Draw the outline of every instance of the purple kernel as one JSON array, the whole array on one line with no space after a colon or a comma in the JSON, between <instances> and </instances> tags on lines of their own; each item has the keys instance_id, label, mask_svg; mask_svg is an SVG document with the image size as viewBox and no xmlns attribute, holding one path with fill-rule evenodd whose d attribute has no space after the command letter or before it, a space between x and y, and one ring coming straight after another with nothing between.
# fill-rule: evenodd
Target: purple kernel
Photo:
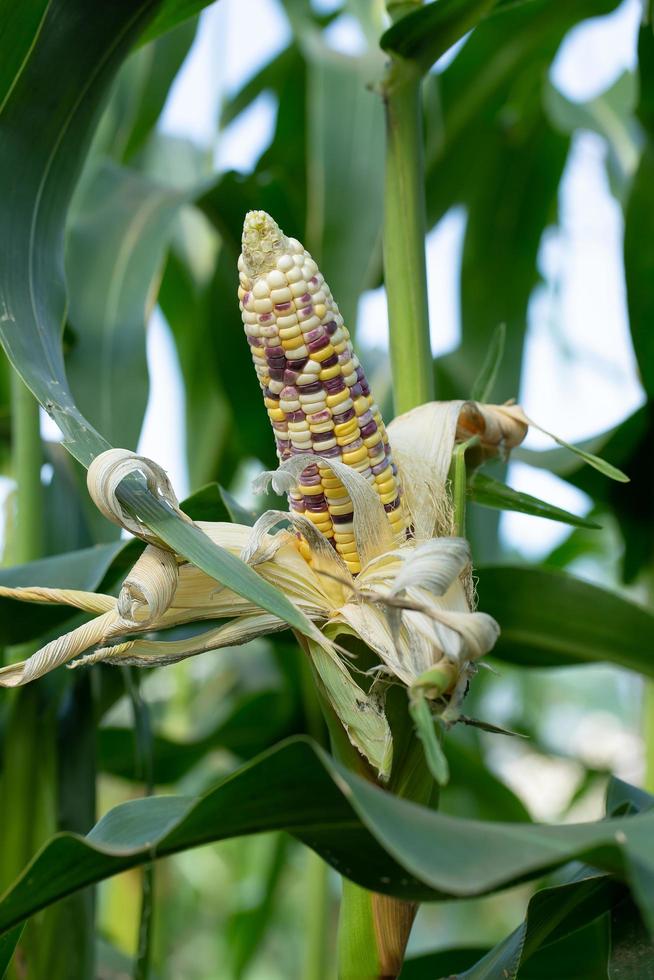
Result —
<instances>
[{"instance_id":1,"label":"purple kernel","mask_svg":"<svg viewBox=\"0 0 654 980\"><path fill-rule=\"evenodd\" d=\"M357 438L346 444L341 447L343 452L350 452L361 447L363 444L362 438L358 437Z\"/></svg>"},{"instance_id":2,"label":"purple kernel","mask_svg":"<svg viewBox=\"0 0 654 980\"><path fill-rule=\"evenodd\" d=\"M282 432L288 435L287 423L283 420L279 421L273 421L272 425L275 430Z\"/></svg>"},{"instance_id":3,"label":"purple kernel","mask_svg":"<svg viewBox=\"0 0 654 980\"><path fill-rule=\"evenodd\" d=\"M317 412L310 415L312 425L327 421L331 420L332 415L329 409L324 409L318 412Z\"/></svg>"},{"instance_id":4,"label":"purple kernel","mask_svg":"<svg viewBox=\"0 0 654 980\"><path fill-rule=\"evenodd\" d=\"M272 320L272 314L270 313L263 313L265 314L260 314L258 317L258 321L261 323L266 323Z\"/></svg>"},{"instance_id":5,"label":"purple kernel","mask_svg":"<svg viewBox=\"0 0 654 980\"><path fill-rule=\"evenodd\" d=\"M361 381L365 381L365 375L362 367L359 365L356 369L357 378Z\"/></svg>"},{"instance_id":6,"label":"purple kernel","mask_svg":"<svg viewBox=\"0 0 654 980\"><path fill-rule=\"evenodd\" d=\"M363 390L361 384L358 382L352 385L350 389L350 393L351 397L357 397L363 394Z\"/></svg>"},{"instance_id":7,"label":"purple kernel","mask_svg":"<svg viewBox=\"0 0 654 980\"><path fill-rule=\"evenodd\" d=\"M255 337L248 335L246 337L248 343L252 346L261 346L261 337Z\"/></svg>"},{"instance_id":8,"label":"purple kernel","mask_svg":"<svg viewBox=\"0 0 654 980\"><path fill-rule=\"evenodd\" d=\"M324 335L313 342L308 342L306 345L309 351L313 353L325 348L329 344L329 340L328 336Z\"/></svg>"},{"instance_id":9,"label":"purple kernel","mask_svg":"<svg viewBox=\"0 0 654 980\"><path fill-rule=\"evenodd\" d=\"M346 349L338 355L338 359L339 363L344 364L348 363L351 360L352 354L351 350Z\"/></svg>"},{"instance_id":10,"label":"purple kernel","mask_svg":"<svg viewBox=\"0 0 654 980\"><path fill-rule=\"evenodd\" d=\"M323 390L322 385L320 381L311 381L305 384L299 385L299 394L306 394L317 393Z\"/></svg>"},{"instance_id":11,"label":"purple kernel","mask_svg":"<svg viewBox=\"0 0 654 980\"><path fill-rule=\"evenodd\" d=\"M300 478L300 482L304 482L304 477L310 477L319 476L319 472L318 468L316 464L311 464L303 470Z\"/></svg>"},{"instance_id":12,"label":"purple kernel","mask_svg":"<svg viewBox=\"0 0 654 980\"><path fill-rule=\"evenodd\" d=\"M280 397L279 394L272 392L269 387L264 387L264 397L268 398L272 400L278 401Z\"/></svg>"},{"instance_id":13,"label":"purple kernel","mask_svg":"<svg viewBox=\"0 0 654 980\"><path fill-rule=\"evenodd\" d=\"M316 453L322 457L327 458L340 458L341 453L341 449L338 445L328 449L322 450L316 449Z\"/></svg>"},{"instance_id":14,"label":"purple kernel","mask_svg":"<svg viewBox=\"0 0 654 980\"><path fill-rule=\"evenodd\" d=\"M366 381L364 379L361 383L362 394L366 396L370 395L370 389Z\"/></svg>"},{"instance_id":15,"label":"purple kernel","mask_svg":"<svg viewBox=\"0 0 654 980\"><path fill-rule=\"evenodd\" d=\"M293 361L293 367L296 372L301 372L307 363L309 359L308 357L300 358Z\"/></svg>"},{"instance_id":16,"label":"purple kernel","mask_svg":"<svg viewBox=\"0 0 654 980\"><path fill-rule=\"evenodd\" d=\"M335 424L341 424L346 422L350 420L355 417L355 410L351 408L340 414L334 414L333 418Z\"/></svg>"},{"instance_id":17,"label":"purple kernel","mask_svg":"<svg viewBox=\"0 0 654 980\"><path fill-rule=\"evenodd\" d=\"M310 304L311 302L311 295L307 292L300 297L298 301L299 303Z\"/></svg>"},{"instance_id":18,"label":"purple kernel","mask_svg":"<svg viewBox=\"0 0 654 980\"><path fill-rule=\"evenodd\" d=\"M388 514L395 510L400 506L401 501L399 495L399 496L389 503L384 504L384 509Z\"/></svg>"},{"instance_id":19,"label":"purple kernel","mask_svg":"<svg viewBox=\"0 0 654 980\"><path fill-rule=\"evenodd\" d=\"M313 440L316 445L317 444L327 441L334 438L333 430L325 432L313 433Z\"/></svg>"},{"instance_id":20,"label":"purple kernel","mask_svg":"<svg viewBox=\"0 0 654 980\"><path fill-rule=\"evenodd\" d=\"M280 394L280 398L287 400L296 399L298 393L296 388L292 386L287 386L282 389Z\"/></svg>"},{"instance_id":21,"label":"purple kernel","mask_svg":"<svg viewBox=\"0 0 654 980\"><path fill-rule=\"evenodd\" d=\"M378 475L386 469L388 464L388 463L385 457L381 463L375 464L371 466L371 470L374 475Z\"/></svg>"},{"instance_id":22,"label":"purple kernel","mask_svg":"<svg viewBox=\"0 0 654 980\"><path fill-rule=\"evenodd\" d=\"M305 420L305 414L301 409L296 411L286 413L286 420L290 422L296 422Z\"/></svg>"},{"instance_id":23,"label":"purple kernel","mask_svg":"<svg viewBox=\"0 0 654 980\"><path fill-rule=\"evenodd\" d=\"M315 495L307 495L305 498L305 502L308 510L315 512L318 511L326 510L326 500L324 494L319 494Z\"/></svg>"},{"instance_id":24,"label":"purple kernel","mask_svg":"<svg viewBox=\"0 0 654 980\"><path fill-rule=\"evenodd\" d=\"M289 310L292 306L292 302L285 302L283 303L275 304L275 310L280 312L284 312Z\"/></svg>"},{"instance_id":25,"label":"purple kernel","mask_svg":"<svg viewBox=\"0 0 654 980\"><path fill-rule=\"evenodd\" d=\"M348 514L336 515L331 515L331 519L334 524L343 524L350 523L353 517L353 511Z\"/></svg>"},{"instance_id":26,"label":"purple kernel","mask_svg":"<svg viewBox=\"0 0 654 980\"><path fill-rule=\"evenodd\" d=\"M367 424L361 427L360 431L363 438L367 438L373 435L377 432L377 423L373 420Z\"/></svg>"},{"instance_id":27,"label":"purple kernel","mask_svg":"<svg viewBox=\"0 0 654 980\"><path fill-rule=\"evenodd\" d=\"M246 292L243 297L242 302L242 304L245 308L249 302L251 298L251 292Z\"/></svg>"},{"instance_id":28,"label":"purple kernel","mask_svg":"<svg viewBox=\"0 0 654 980\"><path fill-rule=\"evenodd\" d=\"M359 416L359 424L362 429L365 426L370 422L374 420L371 412L368 410Z\"/></svg>"},{"instance_id":29,"label":"purple kernel","mask_svg":"<svg viewBox=\"0 0 654 980\"><path fill-rule=\"evenodd\" d=\"M299 315L307 317L311 316L313 312L313 305L308 305L299 310Z\"/></svg>"},{"instance_id":30,"label":"purple kernel","mask_svg":"<svg viewBox=\"0 0 654 980\"><path fill-rule=\"evenodd\" d=\"M284 372L283 380L286 385L294 385L297 380L298 376L297 372L287 368Z\"/></svg>"},{"instance_id":31,"label":"purple kernel","mask_svg":"<svg viewBox=\"0 0 654 980\"><path fill-rule=\"evenodd\" d=\"M304 500L295 500L291 498L289 502L291 509L297 512L305 512L305 504Z\"/></svg>"},{"instance_id":32,"label":"purple kernel","mask_svg":"<svg viewBox=\"0 0 654 980\"><path fill-rule=\"evenodd\" d=\"M318 278L315 276L313 276L309 281L310 284L317 285L318 283Z\"/></svg>"},{"instance_id":33,"label":"purple kernel","mask_svg":"<svg viewBox=\"0 0 654 980\"><path fill-rule=\"evenodd\" d=\"M322 326L316 328L307 332L304 336L305 342L310 343L315 341L322 337L326 336L325 332Z\"/></svg>"},{"instance_id":34,"label":"purple kernel","mask_svg":"<svg viewBox=\"0 0 654 980\"><path fill-rule=\"evenodd\" d=\"M281 370L285 368L286 364L286 360L284 356L267 356L267 361L270 367Z\"/></svg>"},{"instance_id":35,"label":"purple kernel","mask_svg":"<svg viewBox=\"0 0 654 980\"><path fill-rule=\"evenodd\" d=\"M277 342L276 344L272 345L266 347L266 357L269 359L273 357L277 358L280 357L285 357L284 350Z\"/></svg>"},{"instance_id":36,"label":"purple kernel","mask_svg":"<svg viewBox=\"0 0 654 980\"><path fill-rule=\"evenodd\" d=\"M341 376L335 378L326 380L324 383L324 389L330 394L334 394L344 390L345 388L345 383Z\"/></svg>"},{"instance_id":37,"label":"purple kernel","mask_svg":"<svg viewBox=\"0 0 654 980\"><path fill-rule=\"evenodd\" d=\"M338 365L338 355L334 353L335 354L331 355L322 362L322 367L323 369L332 367Z\"/></svg>"},{"instance_id":38,"label":"purple kernel","mask_svg":"<svg viewBox=\"0 0 654 980\"><path fill-rule=\"evenodd\" d=\"M330 336L334 334L338 328L336 321L331 321L324 325L327 332Z\"/></svg>"},{"instance_id":39,"label":"purple kernel","mask_svg":"<svg viewBox=\"0 0 654 980\"><path fill-rule=\"evenodd\" d=\"M277 381L282 381L285 372L281 369L271 365L269 371L269 379Z\"/></svg>"}]
</instances>

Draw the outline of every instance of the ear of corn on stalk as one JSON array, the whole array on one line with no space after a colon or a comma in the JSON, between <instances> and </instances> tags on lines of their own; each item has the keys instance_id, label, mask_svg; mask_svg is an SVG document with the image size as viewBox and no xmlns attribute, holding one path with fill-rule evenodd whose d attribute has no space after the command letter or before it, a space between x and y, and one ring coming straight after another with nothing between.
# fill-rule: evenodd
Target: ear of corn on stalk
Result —
<instances>
[{"instance_id":1,"label":"ear of corn on stalk","mask_svg":"<svg viewBox=\"0 0 654 980\"><path fill-rule=\"evenodd\" d=\"M328 286L311 256L297 240L286 237L272 218L264 211L251 211L245 219L239 269L239 299L245 331L275 437L279 461L303 454L339 461L357 470L376 489L398 543L405 535L408 521L384 423L352 345L349 333ZM353 504L348 492L329 467L313 463L301 473L297 487L288 494L291 510L302 513L329 539L353 575L361 571L361 562L353 532Z\"/></svg>"}]
</instances>

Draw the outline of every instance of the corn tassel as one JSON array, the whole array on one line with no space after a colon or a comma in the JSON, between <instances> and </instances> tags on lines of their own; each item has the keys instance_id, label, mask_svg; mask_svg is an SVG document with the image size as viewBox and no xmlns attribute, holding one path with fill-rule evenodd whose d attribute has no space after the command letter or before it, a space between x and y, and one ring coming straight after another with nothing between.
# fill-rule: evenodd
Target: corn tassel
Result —
<instances>
[{"instance_id":1,"label":"corn tassel","mask_svg":"<svg viewBox=\"0 0 654 980\"><path fill-rule=\"evenodd\" d=\"M359 471L376 489L398 543L406 536L407 518L396 468L391 453L385 426L350 340L350 336L328 286L311 256L297 240L286 237L272 218L264 211L251 211L245 218L239 269L240 278L239 297L243 322L268 414L274 430L278 457L282 462L292 456L304 454L337 460ZM353 531L353 504L347 491L328 466L308 465L289 497L291 510L302 513L328 538L354 575L362 569Z\"/></svg>"}]
</instances>

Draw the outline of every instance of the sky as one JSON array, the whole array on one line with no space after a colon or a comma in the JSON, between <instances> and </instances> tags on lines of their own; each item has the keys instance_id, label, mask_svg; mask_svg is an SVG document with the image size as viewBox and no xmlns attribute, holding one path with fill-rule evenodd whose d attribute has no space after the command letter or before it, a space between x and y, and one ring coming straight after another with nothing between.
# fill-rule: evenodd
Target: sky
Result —
<instances>
[{"instance_id":1,"label":"sky","mask_svg":"<svg viewBox=\"0 0 654 980\"><path fill-rule=\"evenodd\" d=\"M623 228L620 207L609 192L603 166L604 145L600 137L584 131L575 138L560 191L560 224L545 233L538 260L544 283L534 291L530 305L521 403L536 421L569 441L581 440L617 424L643 401L630 344L621 257ZM234 91L289 41L289 26L277 0L223 0L203 12L196 41L171 92L160 123L163 130L213 148L216 168L249 170L270 139L275 117L274 98L263 96L215 141L215 121L222 98ZM636 40L640 11L640 0L625 0L613 14L584 22L567 36L552 66L551 80L573 102L593 99L636 63ZM147 334L153 386L140 449L167 467L180 496L188 491L182 431L183 392L167 327L156 315ZM457 347L460 331L457 280L466 216L463 208L452 208L427 239L428 284L433 353L445 353ZM505 543L531 559L539 558L568 533L564 526L518 514L503 514L502 532ZM584 495L552 475L515 463L508 476L511 485L581 514L589 507ZM384 288L366 293L361 300L357 335L362 345L388 348L388 325ZM331 27L329 42L341 51L356 52L363 42L355 19L343 14ZM530 435L529 444L538 449L547 445L545 436ZM321 0L322 10L334 5Z\"/></svg>"}]
</instances>

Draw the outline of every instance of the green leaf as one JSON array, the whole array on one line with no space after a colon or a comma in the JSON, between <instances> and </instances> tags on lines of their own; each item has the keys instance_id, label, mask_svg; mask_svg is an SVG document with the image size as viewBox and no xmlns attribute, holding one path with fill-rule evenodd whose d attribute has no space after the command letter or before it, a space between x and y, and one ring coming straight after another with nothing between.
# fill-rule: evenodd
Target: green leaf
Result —
<instances>
[{"instance_id":1,"label":"green leaf","mask_svg":"<svg viewBox=\"0 0 654 980\"><path fill-rule=\"evenodd\" d=\"M67 373L78 407L109 442L132 450L136 449L148 396L148 377L145 342L145 330L153 282L158 272L177 215L188 196L161 186L137 173L106 162L99 165L84 182L67 238L66 269L69 292L69 321L73 331L73 343L66 356Z\"/></svg>"},{"instance_id":2,"label":"green leaf","mask_svg":"<svg viewBox=\"0 0 654 980\"><path fill-rule=\"evenodd\" d=\"M582 880L540 890L530 900L525 921L510 935L472 967L462 974L461 980L512 980L523 975L522 968L545 951L549 945L553 947L596 920L625 898L625 889L612 878L602 875L596 875ZM600 956L599 963L595 962L591 971L580 973L554 954L554 963L549 964L562 976L573 976L590 980L602 975L594 970L605 968L608 952L608 943L597 945ZM586 947L584 957L588 960L589 952ZM530 970L525 976L532 976ZM589 868L584 873L591 873Z\"/></svg>"},{"instance_id":3,"label":"green leaf","mask_svg":"<svg viewBox=\"0 0 654 980\"><path fill-rule=\"evenodd\" d=\"M476 25L495 6L496 0L434 0L401 18L381 36L380 45L387 52L415 62L423 74L455 43Z\"/></svg>"},{"instance_id":4,"label":"green leaf","mask_svg":"<svg viewBox=\"0 0 654 980\"><path fill-rule=\"evenodd\" d=\"M0 937L0 980L4 980L7 971L16 948L20 940L23 931L24 925L20 924Z\"/></svg>"},{"instance_id":5,"label":"green leaf","mask_svg":"<svg viewBox=\"0 0 654 980\"><path fill-rule=\"evenodd\" d=\"M486 950L472 946L448 950L442 950L432 953L426 953L419 956L410 957L405 960L400 976L400 980L435 980L435 978L457 976L463 971L474 964L481 956L485 954Z\"/></svg>"},{"instance_id":6,"label":"green leaf","mask_svg":"<svg viewBox=\"0 0 654 980\"><path fill-rule=\"evenodd\" d=\"M436 723L431 711L428 699L418 692L409 700L409 711L416 728L416 732L423 745L425 760L430 771L439 786L445 786L449 779L449 766L441 745L441 738L435 727Z\"/></svg>"},{"instance_id":7,"label":"green leaf","mask_svg":"<svg viewBox=\"0 0 654 980\"><path fill-rule=\"evenodd\" d=\"M308 183L306 245L320 266L347 324L356 324L358 300L362 292L376 283L381 264L381 229L383 210L384 168L379 165L384 156L384 114L382 101L373 87L383 73L384 60L379 52L358 58L338 54L317 42L306 46L308 81L307 95L311 109L308 119L307 168L311 178Z\"/></svg>"},{"instance_id":8,"label":"green leaf","mask_svg":"<svg viewBox=\"0 0 654 980\"><path fill-rule=\"evenodd\" d=\"M122 58L152 15L152 4L133 2L89 5L80 0L53 0L48 7L40 30L0 112L0 177L4 190L0 206L0 338L9 358L59 425L75 456L85 463L108 446L81 415L72 398L64 370L60 336L65 307L62 254L65 214L92 135L99 106Z\"/></svg>"},{"instance_id":9,"label":"green leaf","mask_svg":"<svg viewBox=\"0 0 654 980\"><path fill-rule=\"evenodd\" d=\"M642 383L650 398L654 397L654 343L651 326L654 309L654 290L651 273L654 251L652 236L648 233L654 213L654 114L651 107L654 102L654 37L650 26L642 26L638 46L640 79L639 116L646 126L647 140L633 183L626 207L624 247L625 275L631 334Z\"/></svg>"},{"instance_id":10,"label":"green leaf","mask_svg":"<svg viewBox=\"0 0 654 980\"><path fill-rule=\"evenodd\" d=\"M489 402L503 358L506 338L506 324L502 323L493 331L486 358L471 390L470 397L473 401L484 402Z\"/></svg>"},{"instance_id":11,"label":"green leaf","mask_svg":"<svg viewBox=\"0 0 654 980\"><path fill-rule=\"evenodd\" d=\"M654 866L650 845L654 824L653 812L592 823L552 826L488 823L451 818L389 794L337 764L306 739L287 741L226 778L202 797L156 797L131 801L109 811L86 838L62 833L51 840L0 901L0 933L5 931L62 895L126 869L209 841L275 829L285 829L320 853L331 864L366 888L408 899L422 900L444 896L469 896L487 893L579 858L625 877L650 928L654 928Z\"/></svg>"},{"instance_id":12,"label":"green leaf","mask_svg":"<svg viewBox=\"0 0 654 980\"><path fill-rule=\"evenodd\" d=\"M480 608L494 617L500 625L501 633L493 655L511 662L539 667L598 662L615 664L654 677L654 614L649 610L611 592L555 570L513 566L487 566L478 570Z\"/></svg>"},{"instance_id":13,"label":"green leaf","mask_svg":"<svg viewBox=\"0 0 654 980\"><path fill-rule=\"evenodd\" d=\"M482 506L532 515L579 527L598 529L602 526L585 518L580 517L523 492L517 491L499 481L477 471L468 479L467 494L473 502Z\"/></svg>"},{"instance_id":14,"label":"green leaf","mask_svg":"<svg viewBox=\"0 0 654 980\"><path fill-rule=\"evenodd\" d=\"M569 443L557 436L546 430L541 426L530 421L530 425L551 438L559 445L580 458L585 463L589 465L605 476L617 482L625 483L629 482L629 477L624 473L612 464L580 447Z\"/></svg>"}]
</instances>

